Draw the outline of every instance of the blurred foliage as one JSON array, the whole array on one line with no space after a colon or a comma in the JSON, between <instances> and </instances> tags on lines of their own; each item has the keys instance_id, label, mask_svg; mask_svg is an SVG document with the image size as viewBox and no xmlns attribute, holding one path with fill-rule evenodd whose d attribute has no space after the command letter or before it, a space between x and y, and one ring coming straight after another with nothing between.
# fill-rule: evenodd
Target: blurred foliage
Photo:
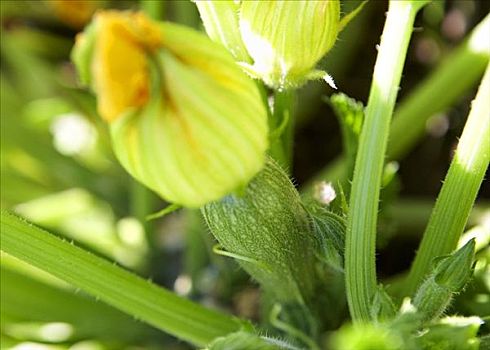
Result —
<instances>
[{"instance_id":1,"label":"blurred foliage","mask_svg":"<svg viewBox=\"0 0 490 350\"><path fill-rule=\"evenodd\" d=\"M1 207L16 212L35 223L139 274L206 305L218 306L253 320L260 320L260 303L257 288L232 260L212 254L213 241L197 211L182 210L152 222L145 222L144 217L166 205L160 199L130 178L115 160L109 140L107 128L96 114L94 96L79 87L69 55L75 36L98 8L143 9L156 12L159 17L197 27L201 27L195 5L187 1L165 1L158 7L150 1L107 1L73 0L18 1L2 0L0 4L1 30L0 123ZM1 258L1 348L22 349L18 344L43 349L188 349L185 345L85 295L44 273L3 254ZM380 255L382 274L391 278L409 265L412 255L390 256L389 252L415 247L418 239L412 232L420 231L430 210L430 198L423 198L413 207L397 210L400 181L403 195L435 194L449 160L453 137L459 134L469 105L469 97L428 126L429 136L401 166L401 172L395 176L396 170L386 169L386 186L392 189L385 191L386 217L382 218L382 243L388 253ZM425 9L416 22L425 29L415 34L411 55L408 59L401 97L444 57L489 10L489 2L471 0L455 1L436 1ZM340 37L323 64L334 77L341 90L361 101L366 99L386 4L380 1L371 1ZM333 112L320 100L326 88L315 82L302 89L299 108L294 175L303 183L341 150L340 134ZM452 305L451 313L489 317L490 253L488 241L479 247L474 279ZM400 341L399 334L375 327L355 330L346 325L329 343L333 349L396 349ZM483 232L480 237L490 236L488 204L472 223ZM448 335L449 322L435 326L425 341ZM449 330L455 339L465 332L473 334L472 322ZM416 176L421 165L431 164L429 177ZM345 309L338 304L339 314L328 316L338 320L346 318ZM344 12L356 5L356 1L346 1ZM220 340L210 348L223 348L224 340ZM488 184L481 190L488 199ZM246 341L262 343L260 338ZM487 324L481 329L490 332ZM401 232L402 238L393 240ZM364 343L368 335L371 343Z\"/></svg>"}]
</instances>

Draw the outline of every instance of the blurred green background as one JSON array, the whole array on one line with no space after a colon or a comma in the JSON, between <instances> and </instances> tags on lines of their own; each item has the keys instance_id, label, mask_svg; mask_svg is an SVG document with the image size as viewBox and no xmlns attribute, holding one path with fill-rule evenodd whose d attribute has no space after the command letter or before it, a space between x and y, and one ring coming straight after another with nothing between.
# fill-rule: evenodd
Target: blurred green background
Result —
<instances>
[{"instance_id":1,"label":"blurred green background","mask_svg":"<svg viewBox=\"0 0 490 350\"><path fill-rule=\"evenodd\" d=\"M116 161L112 153L106 125L97 116L94 97L79 85L69 55L75 36L98 8L137 9L152 9L163 19L201 28L195 5L188 1L2 1L1 5L1 208L13 211L50 231L183 295L215 307L258 321L260 308L258 289L231 259L220 257L212 253L213 240L202 223L199 212L182 210L155 221L146 221L145 216L161 209L165 203L129 177ZM1 347L17 349L188 349L185 345L93 299L52 277L3 254L1 269ZM408 267L444 176L476 90L476 83L475 90L469 91L444 113L433 116L427 124L426 137L400 162L396 184L385 208L390 206L380 223L380 250L378 264L381 277L390 278ZM490 11L490 1L463 0L459 1L435 1L418 15L399 96L400 100L428 75L463 39L466 34ZM340 37L335 47L323 61L341 91L361 101L367 101L376 52L388 2L372 0ZM341 141L338 123L332 111L321 97L332 92L324 84L312 83L301 90L298 108L293 175L300 187L341 152ZM490 185L485 181L471 222L490 230L489 205ZM474 304L463 305L460 310L490 312L480 309L487 301L473 298ZM345 1L343 12L356 6L359 1ZM467 292L480 295L479 291L477 286Z\"/></svg>"}]
</instances>

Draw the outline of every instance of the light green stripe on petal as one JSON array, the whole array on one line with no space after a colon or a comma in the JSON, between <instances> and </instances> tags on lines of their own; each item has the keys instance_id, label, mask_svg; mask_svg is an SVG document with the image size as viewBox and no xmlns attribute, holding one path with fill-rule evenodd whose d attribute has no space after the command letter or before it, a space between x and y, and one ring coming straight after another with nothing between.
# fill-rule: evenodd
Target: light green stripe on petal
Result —
<instances>
[{"instance_id":1,"label":"light green stripe on petal","mask_svg":"<svg viewBox=\"0 0 490 350\"><path fill-rule=\"evenodd\" d=\"M213 81L202 81L199 76L198 72L193 74L184 66L168 55L165 60L165 64L168 68L166 76L166 86L172 87L172 90L169 89L171 103L182 106L178 111L179 117L189 125L189 136L194 137L194 133L200 131L195 122L204 119L207 128L213 130L217 138L220 135L228 135L232 134L240 139L244 139L239 128L230 128L231 123L228 116L214 110L210 109L210 105L215 102L216 94L210 96L208 89L212 88ZM194 86L194 91L189 91L188 86ZM220 93L219 88L218 91L212 91Z\"/></svg>"},{"instance_id":2,"label":"light green stripe on petal","mask_svg":"<svg viewBox=\"0 0 490 350\"><path fill-rule=\"evenodd\" d=\"M248 109L239 103L241 95L233 94L212 80L197 73L191 74L183 66L168 56L165 63L169 68L166 75L167 85L172 87L173 99L181 99L182 104L187 105L182 111L182 117L190 116L189 124L192 125L192 119L205 118L207 123L211 123L208 127L216 131L217 136L222 135L226 136L231 144L240 142L237 152L245 151L255 144L256 150L265 152L267 139L263 137L267 133L266 112L259 99L259 94L256 95L255 105L263 108L258 114L259 120L255 111L248 113ZM199 93L192 93L188 88L191 84ZM251 83L249 88L256 89L255 85ZM247 120L254 118L253 123ZM212 96L207 90L213 91Z\"/></svg>"},{"instance_id":3,"label":"light green stripe on petal","mask_svg":"<svg viewBox=\"0 0 490 350\"><path fill-rule=\"evenodd\" d=\"M172 198L178 198L179 196L192 197L196 197L196 190L185 181L182 175L182 170L178 160L179 154L173 149L175 137L167 121L170 117L169 112L162 102L158 108L159 112L152 115L148 115L149 122L147 132L149 136L147 143L151 148L153 144L153 149L150 148L153 154L153 163L152 174L159 179L159 185L158 189L164 193L165 197ZM177 189L174 182L180 182L181 184Z\"/></svg>"}]
</instances>

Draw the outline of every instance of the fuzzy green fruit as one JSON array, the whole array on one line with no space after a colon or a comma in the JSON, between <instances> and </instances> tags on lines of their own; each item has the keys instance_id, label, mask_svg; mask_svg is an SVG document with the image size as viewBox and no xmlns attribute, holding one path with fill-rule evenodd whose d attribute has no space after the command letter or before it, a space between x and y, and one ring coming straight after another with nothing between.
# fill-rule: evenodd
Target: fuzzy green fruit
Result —
<instances>
[{"instance_id":1,"label":"fuzzy green fruit","mask_svg":"<svg viewBox=\"0 0 490 350\"><path fill-rule=\"evenodd\" d=\"M273 291L279 300L294 300L302 302L312 294L314 286L315 242L312 234L308 215L301 203L298 193L285 173L276 162L269 159L265 167L249 184L242 195L232 194L217 202L210 203L203 207L202 211L209 227L223 248L232 253L247 258L238 261L265 289Z\"/></svg>"}]
</instances>

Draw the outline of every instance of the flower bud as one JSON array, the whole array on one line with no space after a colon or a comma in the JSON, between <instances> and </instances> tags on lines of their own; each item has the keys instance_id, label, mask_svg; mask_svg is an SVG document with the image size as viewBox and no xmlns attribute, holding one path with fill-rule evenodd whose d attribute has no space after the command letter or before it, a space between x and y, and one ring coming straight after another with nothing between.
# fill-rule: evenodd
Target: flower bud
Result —
<instances>
[{"instance_id":1,"label":"flower bud","mask_svg":"<svg viewBox=\"0 0 490 350\"><path fill-rule=\"evenodd\" d=\"M439 317L449 305L454 294L461 291L472 276L473 271L472 267L474 254L475 240L470 240L467 244L451 255L439 258L440 259L432 272L419 288L414 298L413 303L419 313L423 315L424 321L428 321Z\"/></svg>"},{"instance_id":2,"label":"flower bud","mask_svg":"<svg viewBox=\"0 0 490 350\"><path fill-rule=\"evenodd\" d=\"M256 85L236 64L228 52L197 31L169 23L156 23L138 13L109 11L98 12L84 34L79 36L72 56L84 82L89 84L96 94L99 114L108 122L116 156L130 174L167 200L187 207L198 207L243 187L262 168L267 147L267 113Z\"/></svg>"},{"instance_id":3,"label":"flower bud","mask_svg":"<svg viewBox=\"0 0 490 350\"><path fill-rule=\"evenodd\" d=\"M260 78L269 86L278 89L282 89L299 86L308 80L329 77L326 73L314 69L317 63L331 48L335 42L339 30L340 10L340 4L338 0L311 1L301 1L242 1L240 11L240 29L243 41L254 62L252 66L245 64L243 65L251 74Z\"/></svg>"},{"instance_id":4,"label":"flower bud","mask_svg":"<svg viewBox=\"0 0 490 350\"><path fill-rule=\"evenodd\" d=\"M226 47L237 61L250 62L250 58L242 40L239 28L239 4L234 0L222 0L218 1L212 0L194 0L197 7L205 29L207 34L212 40L220 43Z\"/></svg>"}]
</instances>

